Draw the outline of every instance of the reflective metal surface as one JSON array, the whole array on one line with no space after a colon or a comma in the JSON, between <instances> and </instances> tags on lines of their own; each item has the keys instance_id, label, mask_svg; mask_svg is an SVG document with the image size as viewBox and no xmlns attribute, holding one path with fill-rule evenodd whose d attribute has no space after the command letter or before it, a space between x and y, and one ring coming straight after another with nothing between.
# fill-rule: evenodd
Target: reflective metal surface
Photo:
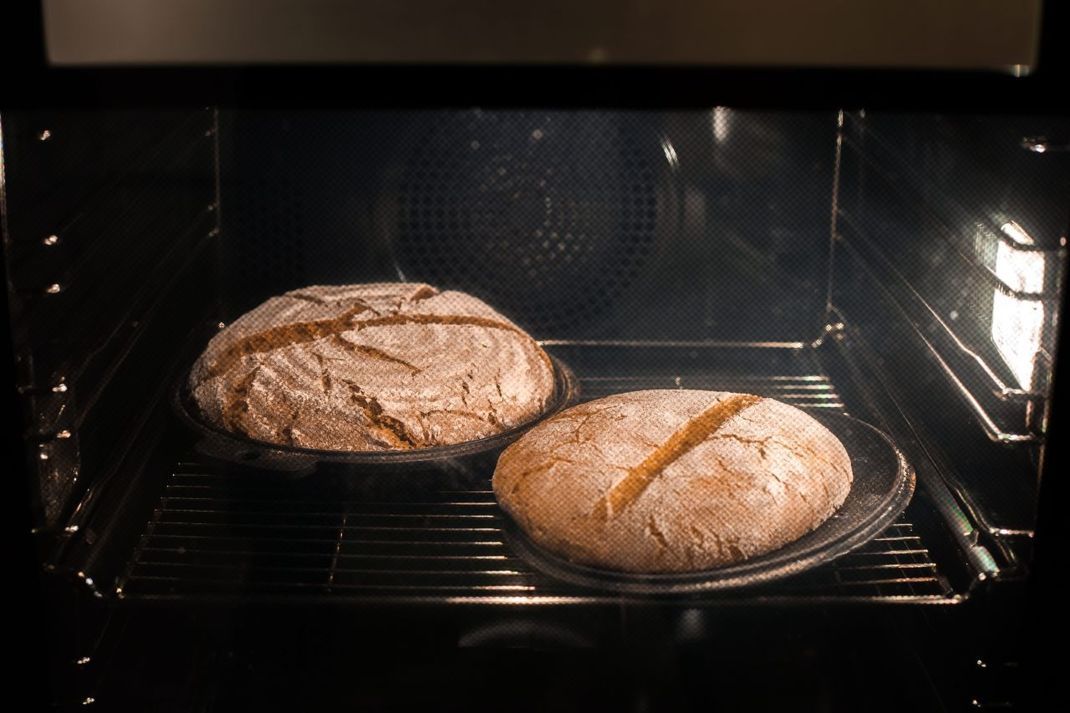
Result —
<instances>
[{"instance_id":1,"label":"reflective metal surface","mask_svg":"<svg viewBox=\"0 0 1070 713\"><path fill-rule=\"evenodd\" d=\"M939 3L897 0L871 0L861 3L814 0L802 4L787 0L767 0L756 7L740 0L663 0L658 3L591 0L581 4L550 0L535 5L515 0L393 3L273 0L44 0L44 12L49 58L58 64L248 63L369 62L660 64L751 66L818 66L1000 69L1021 77L1036 59L1041 0L945 0Z\"/></svg>"}]
</instances>

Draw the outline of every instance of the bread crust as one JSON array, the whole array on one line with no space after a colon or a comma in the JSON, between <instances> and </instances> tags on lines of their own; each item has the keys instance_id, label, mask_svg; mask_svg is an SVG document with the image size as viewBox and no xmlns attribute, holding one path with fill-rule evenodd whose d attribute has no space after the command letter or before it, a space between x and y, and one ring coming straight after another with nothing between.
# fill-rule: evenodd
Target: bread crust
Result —
<instances>
[{"instance_id":1,"label":"bread crust","mask_svg":"<svg viewBox=\"0 0 1070 713\"><path fill-rule=\"evenodd\" d=\"M547 355L526 332L473 296L414 283L375 283L359 285L311 286L274 297L245 314L214 336L190 373L188 388L205 419L233 432L262 441L306 448L342 451L404 450L459 443L493 435L538 416L553 395L554 371Z\"/></svg>"},{"instance_id":2,"label":"bread crust","mask_svg":"<svg viewBox=\"0 0 1070 713\"><path fill-rule=\"evenodd\" d=\"M746 394L690 390L653 390L619 394L575 406L539 424L502 453L493 477L493 487L499 503L537 545L569 560L606 569L645 573L698 571L735 563L777 549L814 529L843 505L852 484L851 461L841 442L819 422L799 409L777 401Z\"/></svg>"}]
</instances>

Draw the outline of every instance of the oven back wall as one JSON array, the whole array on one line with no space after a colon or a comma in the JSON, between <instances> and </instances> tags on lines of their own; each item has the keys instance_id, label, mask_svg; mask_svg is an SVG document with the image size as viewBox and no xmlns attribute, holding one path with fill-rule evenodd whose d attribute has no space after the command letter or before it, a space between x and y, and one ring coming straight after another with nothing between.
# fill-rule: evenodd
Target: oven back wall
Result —
<instances>
[{"instance_id":1,"label":"oven back wall","mask_svg":"<svg viewBox=\"0 0 1070 713\"><path fill-rule=\"evenodd\" d=\"M222 184L227 318L235 317L272 294L308 284L407 279L475 292L543 339L810 341L820 332L826 298L835 123L834 113L756 113L719 108L695 112L519 111L327 112L307 113L235 112L224 115Z\"/></svg>"}]
</instances>

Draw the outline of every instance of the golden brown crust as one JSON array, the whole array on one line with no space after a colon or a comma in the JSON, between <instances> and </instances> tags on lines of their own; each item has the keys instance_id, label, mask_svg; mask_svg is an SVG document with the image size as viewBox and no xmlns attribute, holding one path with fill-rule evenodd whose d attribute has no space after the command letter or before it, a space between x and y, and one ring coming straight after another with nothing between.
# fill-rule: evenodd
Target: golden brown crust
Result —
<instances>
[{"instance_id":1,"label":"golden brown crust","mask_svg":"<svg viewBox=\"0 0 1070 713\"><path fill-rule=\"evenodd\" d=\"M539 424L501 454L492 483L500 504L538 545L567 558L594 566L636 572L695 571L733 563L777 548L807 533L830 516L845 500L852 478L849 456L837 438L806 413L782 403L745 394L678 390L633 392L581 404Z\"/></svg>"},{"instance_id":2,"label":"golden brown crust","mask_svg":"<svg viewBox=\"0 0 1070 713\"><path fill-rule=\"evenodd\" d=\"M668 465L710 437L726 422L744 409L760 401L760 397L747 394L736 394L714 403L704 411L687 422L667 440L655 449L637 466L629 470L625 478L617 482L597 504L594 515L603 519L618 515L638 498L654 478L661 474Z\"/></svg>"},{"instance_id":3,"label":"golden brown crust","mask_svg":"<svg viewBox=\"0 0 1070 713\"><path fill-rule=\"evenodd\" d=\"M537 416L553 394L553 368L548 356L525 332L476 298L460 292L441 292L424 284L384 283L364 285L308 287L276 297L245 314L214 337L191 372L188 386L204 417L228 429L259 440L326 450L399 450L457 443L489 436Z\"/></svg>"}]
</instances>

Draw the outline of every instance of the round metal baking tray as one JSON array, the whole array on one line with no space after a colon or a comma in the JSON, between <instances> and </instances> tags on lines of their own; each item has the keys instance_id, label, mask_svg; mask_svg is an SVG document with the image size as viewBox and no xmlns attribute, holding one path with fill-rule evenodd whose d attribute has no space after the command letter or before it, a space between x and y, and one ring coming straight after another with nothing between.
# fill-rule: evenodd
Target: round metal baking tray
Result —
<instances>
[{"instance_id":1,"label":"round metal baking tray","mask_svg":"<svg viewBox=\"0 0 1070 713\"><path fill-rule=\"evenodd\" d=\"M261 441L236 434L204 421L187 387L189 374L185 374L173 392L174 410L183 424L197 435L196 450L203 455L260 472L269 471L295 476L304 476L324 467L341 466L359 466L361 470L376 470L436 468L442 464L489 454L495 454L541 420L571 405L579 395L578 383L571 369L557 358L550 356L554 372L554 391L544 410L534 418L492 436L456 444L398 451L337 451L313 449Z\"/></svg>"},{"instance_id":2,"label":"round metal baking tray","mask_svg":"<svg viewBox=\"0 0 1070 713\"><path fill-rule=\"evenodd\" d=\"M841 440L850 456L853 473L852 487L840 509L814 530L781 548L739 563L709 570L685 573L643 574L604 570L572 562L552 554L533 544L513 520L506 515L504 531L507 543L517 555L541 572L557 579L585 587L628 593L663 595L687 594L748 586L789 576L828 562L864 544L887 528L905 509L914 491L916 475L904 456L887 435L870 425L847 415L809 412Z\"/></svg>"}]
</instances>

